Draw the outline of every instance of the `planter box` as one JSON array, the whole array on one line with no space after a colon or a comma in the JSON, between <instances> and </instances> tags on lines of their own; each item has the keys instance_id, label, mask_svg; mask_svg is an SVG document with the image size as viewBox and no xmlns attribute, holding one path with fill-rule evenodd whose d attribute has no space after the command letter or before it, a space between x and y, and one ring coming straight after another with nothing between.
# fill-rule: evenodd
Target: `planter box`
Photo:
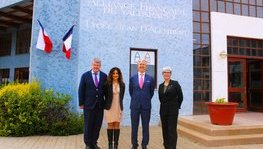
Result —
<instances>
[{"instance_id":1,"label":"planter box","mask_svg":"<svg viewBox=\"0 0 263 149\"><path fill-rule=\"evenodd\" d=\"M238 103L231 102L225 103L224 103L206 102L206 106L207 105L210 118L210 120L212 124L221 125L232 125L234 117Z\"/></svg>"}]
</instances>

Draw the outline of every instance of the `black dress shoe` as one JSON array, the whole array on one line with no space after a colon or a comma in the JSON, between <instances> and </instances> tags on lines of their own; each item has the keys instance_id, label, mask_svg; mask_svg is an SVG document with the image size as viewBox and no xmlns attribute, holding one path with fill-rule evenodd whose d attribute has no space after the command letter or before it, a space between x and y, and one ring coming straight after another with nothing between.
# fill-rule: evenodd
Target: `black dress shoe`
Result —
<instances>
[{"instance_id":1,"label":"black dress shoe","mask_svg":"<svg viewBox=\"0 0 263 149\"><path fill-rule=\"evenodd\" d=\"M85 149L94 149L92 147L88 146L86 146Z\"/></svg>"},{"instance_id":2,"label":"black dress shoe","mask_svg":"<svg viewBox=\"0 0 263 149\"><path fill-rule=\"evenodd\" d=\"M133 147L130 149L137 149L139 147L135 146L131 146Z\"/></svg>"},{"instance_id":3,"label":"black dress shoe","mask_svg":"<svg viewBox=\"0 0 263 149\"><path fill-rule=\"evenodd\" d=\"M142 146L142 149L147 149L147 146Z\"/></svg>"}]
</instances>

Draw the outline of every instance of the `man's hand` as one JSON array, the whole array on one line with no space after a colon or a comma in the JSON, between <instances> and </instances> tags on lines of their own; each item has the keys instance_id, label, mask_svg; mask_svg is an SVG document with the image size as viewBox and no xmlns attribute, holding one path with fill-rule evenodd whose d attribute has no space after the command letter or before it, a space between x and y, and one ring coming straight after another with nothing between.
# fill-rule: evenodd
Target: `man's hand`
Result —
<instances>
[{"instance_id":1,"label":"man's hand","mask_svg":"<svg viewBox=\"0 0 263 149\"><path fill-rule=\"evenodd\" d=\"M80 106L79 105L80 109L84 109L84 105Z\"/></svg>"}]
</instances>

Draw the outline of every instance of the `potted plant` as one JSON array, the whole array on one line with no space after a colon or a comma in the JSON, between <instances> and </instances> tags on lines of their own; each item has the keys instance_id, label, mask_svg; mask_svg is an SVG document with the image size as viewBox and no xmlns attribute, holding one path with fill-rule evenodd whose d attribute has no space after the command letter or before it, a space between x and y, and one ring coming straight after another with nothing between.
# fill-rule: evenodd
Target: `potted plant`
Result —
<instances>
[{"instance_id":1,"label":"potted plant","mask_svg":"<svg viewBox=\"0 0 263 149\"><path fill-rule=\"evenodd\" d=\"M212 124L221 125L232 125L234 117L238 103L232 102L226 102L225 98L218 98L214 101L216 102L206 102L206 106L207 105L210 118L210 120Z\"/></svg>"}]
</instances>

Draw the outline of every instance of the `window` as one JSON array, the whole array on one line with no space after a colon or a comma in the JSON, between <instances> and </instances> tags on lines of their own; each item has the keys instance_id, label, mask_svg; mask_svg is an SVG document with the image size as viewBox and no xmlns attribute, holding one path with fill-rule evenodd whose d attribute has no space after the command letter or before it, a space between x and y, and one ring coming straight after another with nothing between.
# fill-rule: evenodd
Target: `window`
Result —
<instances>
[{"instance_id":1,"label":"window","mask_svg":"<svg viewBox=\"0 0 263 149\"><path fill-rule=\"evenodd\" d=\"M193 22L194 25L192 26L194 26L193 29L194 32L200 32L200 23L198 22Z\"/></svg>"},{"instance_id":2,"label":"window","mask_svg":"<svg viewBox=\"0 0 263 149\"><path fill-rule=\"evenodd\" d=\"M21 30L17 32L16 50L16 54L22 54L29 53L30 47L31 33L31 29L24 29L26 30Z\"/></svg>"},{"instance_id":3,"label":"window","mask_svg":"<svg viewBox=\"0 0 263 149\"><path fill-rule=\"evenodd\" d=\"M202 44L209 44L210 41L209 34L202 34Z\"/></svg>"},{"instance_id":4,"label":"window","mask_svg":"<svg viewBox=\"0 0 263 149\"><path fill-rule=\"evenodd\" d=\"M233 14L233 3L229 2L226 2L226 13Z\"/></svg>"},{"instance_id":5,"label":"window","mask_svg":"<svg viewBox=\"0 0 263 149\"><path fill-rule=\"evenodd\" d=\"M242 15L247 16L248 16L248 5L242 5Z\"/></svg>"},{"instance_id":6,"label":"window","mask_svg":"<svg viewBox=\"0 0 263 149\"><path fill-rule=\"evenodd\" d=\"M193 37L193 43L198 44L200 44L201 40L200 42L201 37L200 39L200 34L197 33L196 35L194 32Z\"/></svg>"},{"instance_id":7,"label":"window","mask_svg":"<svg viewBox=\"0 0 263 149\"><path fill-rule=\"evenodd\" d=\"M250 6L249 9L249 15L253 17L256 17L256 7L254 6Z\"/></svg>"},{"instance_id":8,"label":"window","mask_svg":"<svg viewBox=\"0 0 263 149\"><path fill-rule=\"evenodd\" d=\"M200 21L200 12L198 12L194 11L193 14L193 20L196 21Z\"/></svg>"},{"instance_id":9,"label":"window","mask_svg":"<svg viewBox=\"0 0 263 149\"><path fill-rule=\"evenodd\" d=\"M21 68L15 68L15 71L14 80L20 83L25 83L29 81L29 67L25 67Z\"/></svg>"},{"instance_id":10,"label":"window","mask_svg":"<svg viewBox=\"0 0 263 149\"><path fill-rule=\"evenodd\" d=\"M209 22L209 13L205 12L202 12L202 22Z\"/></svg>"},{"instance_id":11,"label":"window","mask_svg":"<svg viewBox=\"0 0 263 149\"><path fill-rule=\"evenodd\" d=\"M217 8L218 12L225 12L225 2L223 1L218 1Z\"/></svg>"},{"instance_id":12,"label":"window","mask_svg":"<svg viewBox=\"0 0 263 149\"><path fill-rule=\"evenodd\" d=\"M263 6L263 1L261 0L257 0L256 3L258 6Z\"/></svg>"},{"instance_id":13,"label":"window","mask_svg":"<svg viewBox=\"0 0 263 149\"><path fill-rule=\"evenodd\" d=\"M254 5L256 4L256 0L249 0L249 4Z\"/></svg>"},{"instance_id":14,"label":"window","mask_svg":"<svg viewBox=\"0 0 263 149\"><path fill-rule=\"evenodd\" d=\"M257 16L261 18L263 18L263 7L257 7Z\"/></svg>"},{"instance_id":15,"label":"window","mask_svg":"<svg viewBox=\"0 0 263 149\"><path fill-rule=\"evenodd\" d=\"M0 85L7 84L9 83L9 77L10 69L0 69Z\"/></svg>"},{"instance_id":16,"label":"window","mask_svg":"<svg viewBox=\"0 0 263 149\"><path fill-rule=\"evenodd\" d=\"M12 39L11 32L10 34L6 34L0 35L0 56L6 56L11 55L11 45Z\"/></svg>"},{"instance_id":17,"label":"window","mask_svg":"<svg viewBox=\"0 0 263 149\"><path fill-rule=\"evenodd\" d=\"M210 11L216 11L217 9L217 7L216 0L210 0ZM196 0L192 0L194 1Z\"/></svg>"},{"instance_id":18,"label":"window","mask_svg":"<svg viewBox=\"0 0 263 149\"><path fill-rule=\"evenodd\" d=\"M153 77L155 82L155 87L157 87L157 49L147 49L135 48L131 48L130 51L130 77L137 73L137 62L140 60L146 60L147 62L147 68L146 73Z\"/></svg>"},{"instance_id":19,"label":"window","mask_svg":"<svg viewBox=\"0 0 263 149\"><path fill-rule=\"evenodd\" d=\"M234 7L234 14L240 15L241 13L240 4L236 4L235 2Z\"/></svg>"},{"instance_id":20,"label":"window","mask_svg":"<svg viewBox=\"0 0 263 149\"><path fill-rule=\"evenodd\" d=\"M242 3L248 4L248 0L242 0Z\"/></svg>"},{"instance_id":21,"label":"window","mask_svg":"<svg viewBox=\"0 0 263 149\"><path fill-rule=\"evenodd\" d=\"M263 47L262 49L263 44L263 40L255 39L244 38L236 37L227 37L227 53L234 56L244 56L248 58L252 56L255 57L262 57L262 53Z\"/></svg>"},{"instance_id":22,"label":"window","mask_svg":"<svg viewBox=\"0 0 263 149\"><path fill-rule=\"evenodd\" d=\"M210 50L209 45L203 45L202 48L202 53L200 54L204 55L209 56L210 52Z\"/></svg>"},{"instance_id":23,"label":"window","mask_svg":"<svg viewBox=\"0 0 263 149\"><path fill-rule=\"evenodd\" d=\"M201 0L201 10L206 11L208 11L209 6L208 5L208 1L210 0Z\"/></svg>"},{"instance_id":24,"label":"window","mask_svg":"<svg viewBox=\"0 0 263 149\"><path fill-rule=\"evenodd\" d=\"M199 0L193 0L193 9L196 10L200 10L200 4Z\"/></svg>"}]
</instances>

